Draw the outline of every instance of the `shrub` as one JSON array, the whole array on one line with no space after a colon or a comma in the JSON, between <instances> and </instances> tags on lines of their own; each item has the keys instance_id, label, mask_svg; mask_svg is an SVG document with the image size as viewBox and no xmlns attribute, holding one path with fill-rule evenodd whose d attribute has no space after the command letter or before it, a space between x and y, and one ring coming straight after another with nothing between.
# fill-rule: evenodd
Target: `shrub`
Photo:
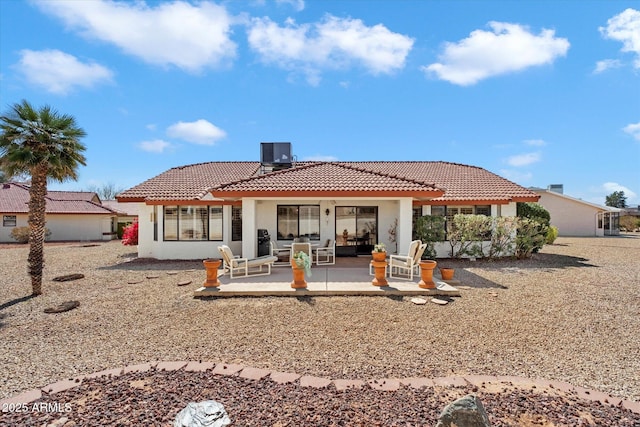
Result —
<instances>
[{"instance_id":1,"label":"shrub","mask_svg":"<svg viewBox=\"0 0 640 427\"><path fill-rule=\"evenodd\" d=\"M488 256L491 260L502 256L513 255L515 243L514 239L516 235L517 223L517 217L495 217L493 220L493 231L491 237L491 244L489 250Z\"/></svg>"},{"instance_id":2,"label":"shrub","mask_svg":"<svg viewBox=\"0 0 640 427\"><path fill-rule=\"evenodd\" d=\"M435 242L445 241L445 218L441 216L426 215L416 219L415 230L417 238L427 245L424 252L423 257L429 259L435 259L437 255L435 248Z\"/></svg>"},{"instance_id":3,"label":"shrub","mask_svg":"<svg viewBox=\"0 0 640 427\"><path fill-rule=\"evenodd\" d=\"M473 257L484 257L483 241L491 239L492 218L484 215L456 214L453 219L453 225L449 234L449 238L451 247L451 256L457 258L467 255Z\"/></svg>"},{"instance_id":4,"label":"shrub","mask_svg":"<svg viewBox=\"0 0 640 427\"><path fill-rule=\"evenodd\" d=\"M28 243L29 239L29 227L14 227L10 233L11 237L19 243ZM51 235L51 231L49 229L45 229L45 241L49 239Z\"/></svg>"},{"instance_id":5,"label":"shrub","mask_svg":"<svg viewBox=\"0 0 640 427\"><path fill-rule=\"evenodd\" d=\"M546 244L553 244L556 239L557 239L558 235L558 231L557 227L553 226L550 226L547 231L546 236Z\"/></svg>"},{"instance_id":6,"label":"shrub","mask_svg":"<svg viewBox=\"0 0 640 427\"><path fill-rule=\"evenodd\" d=\"M548 227L545 225L534 219L524 218L518 218L518 224L516 236L516 249L515 254L518 259L530 258L533 253L543 246L545 240Z\"/></svg>"},{"instance_id":7,"label":"shrub","mask_svg":"<svg viewBox=\"0 0 640 427\"><path fill-rule=\"evenodd\" d=\"M138 222L136 221L131 224L125 227L122 238L122 245L129 245L133 246L138 245Z\"/></svg>"},{"instance_id":8,"label":"shrub","mask_svg":"<svg viewBox=\"0 0 640 427\"><path fill-rule=\"evenodd\" d=\"M523 236L524 241L530 238L534 245L531 253L537 253L543 246L546 240L547 229L548 229L550 222L550 215L548 211L538 203L525 203L519 202L517 205L517 215L519 218L530 219L538 223L537 234L533 236ZM527 233L532 232L536 229L528 224L522 229L526 229Z\"/></svg>"}]
</instances>

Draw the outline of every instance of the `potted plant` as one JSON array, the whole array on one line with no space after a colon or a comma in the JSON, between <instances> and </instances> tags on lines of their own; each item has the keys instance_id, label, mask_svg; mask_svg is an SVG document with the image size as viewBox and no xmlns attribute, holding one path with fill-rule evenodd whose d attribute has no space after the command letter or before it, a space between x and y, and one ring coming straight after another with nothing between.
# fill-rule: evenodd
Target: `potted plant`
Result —
<instances>
[{"instance_id":1,"label":"potted plant","mask_svg":"<svg viewBox=\"0 0 640 427\"><path fill-rule=\"evenodd\" d=\"M385 261L386 257L386 247L384 243L379 243L375 245L373 249L372 254L373 261Z\"/></svg>"},{"instance_id":2,"label":"potted plant","mask_svg":"<svg viewBox=\"0 0 640 427\"><path fill-rule=\"evenodd\" d=\"M453 280L455 270L453 269L455 268L445 267L441 267L439 268L442 280Z\"/></svg>"},{"instance_id":3,"label":"potted plant","mask_svg":"<svg viewBox=\"0 0 640 427\"><path fill-rule=\"evenodd\" d=\"M291 260L293 275L293 280L291 283L291 288L306 288L307 284L304 277L304 275L311 276L311 259L308 254L302 251L297 251L299 252L294 253Z\"/></svg>"}]
</instances>

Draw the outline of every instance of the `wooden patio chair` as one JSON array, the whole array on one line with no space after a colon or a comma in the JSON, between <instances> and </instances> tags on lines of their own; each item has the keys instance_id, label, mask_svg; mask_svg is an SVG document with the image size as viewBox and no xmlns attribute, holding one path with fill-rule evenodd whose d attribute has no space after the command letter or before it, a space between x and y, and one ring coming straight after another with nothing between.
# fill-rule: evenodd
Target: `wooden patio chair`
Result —
<instances>
[{"instance_id":1,"label":"wooden patio chair","mask_svg":"<svg viewBox=\"0 0 640 427\"><path fill-rule=\"evenodd\" d=\"M271 265L279 259L275 256L264 256L252 259L237 257L234 256L230 248L226 245L222 245L218 247L218 249L222 256L224 263L224 272L229 271L231 278L254 276L267 275L271 274ZM262 268L266 267L266 271Z\"/></svg>"}]
</instances>

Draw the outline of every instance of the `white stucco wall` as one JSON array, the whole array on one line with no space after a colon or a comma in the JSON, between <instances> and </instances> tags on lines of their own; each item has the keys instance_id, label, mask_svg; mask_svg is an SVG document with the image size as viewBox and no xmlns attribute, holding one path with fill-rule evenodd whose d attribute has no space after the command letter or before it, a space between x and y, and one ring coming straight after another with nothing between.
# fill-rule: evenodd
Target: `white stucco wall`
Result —
<instances>
[{"instance_id":1,"label":"white stucco wall","mask_svg":"<svg viewBox=\"0 0 640 427\"><path fill-rule=\"evenodd\" d=\"M90 241L111 240L112 216L96 214L95 215L47 214L46 219L46 228L50 230L51 234L48 241ZM14 227L3 227L0 222L0 242L16 242L10 235L11 231ZM28 226L28 214L17 214L17 227L23 227Z\"/></svg>"},{"instance_id":2,"label":"white stucco wall","mask_svg":"<svg viewBox=\"0 0 640 427\"><path fill-rule=\"evenodd\" d=\"M596 214L602 210L594 206L549 192L540 192L541 197L538 203L549 211L551 219L550 223L558 228L559 236L574 237L591 237L596 236Z\"/></svg>"}]
</instances>

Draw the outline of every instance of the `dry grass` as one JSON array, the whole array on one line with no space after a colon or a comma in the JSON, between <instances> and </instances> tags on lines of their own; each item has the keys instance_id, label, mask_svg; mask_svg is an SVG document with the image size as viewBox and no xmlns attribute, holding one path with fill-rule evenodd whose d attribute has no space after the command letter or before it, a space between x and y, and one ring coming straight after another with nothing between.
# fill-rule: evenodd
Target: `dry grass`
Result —
<instances>
[{"instance_id":1,"label":"dry grass","mask_svg":"<svg viewBox=\"0 0 640 427\"><path fill-rule=\"evenodd\" d=\"M93 246L73 244L47 246L43 296L29 299L30 284L26 271L27 246L0 247L0 341L0 365L4 367L0 398L65 378L118 366L158 360L202 360L233 363L327 377L365 379L387 377L439 376L455 374L515 375L559 380L640 401L640 236L614 238L560 238L530 261L474 262L446 262L456 266L456 277L466 285L453 304L416 306L406 298L363 297L194 299L191 293L206 277L200 262L125 262L136 255L117 241ZM67 300L80 300L80 308L62 314L45 314L43 310ZM53 276L82 272L86 278L70 282L52 282ZM175 286L181 280L193 280L192 286ZM134 279L144 279L140 284L127 284ZM158 279L144 278L157 273Z\"/></svg>"}]
</instances>

